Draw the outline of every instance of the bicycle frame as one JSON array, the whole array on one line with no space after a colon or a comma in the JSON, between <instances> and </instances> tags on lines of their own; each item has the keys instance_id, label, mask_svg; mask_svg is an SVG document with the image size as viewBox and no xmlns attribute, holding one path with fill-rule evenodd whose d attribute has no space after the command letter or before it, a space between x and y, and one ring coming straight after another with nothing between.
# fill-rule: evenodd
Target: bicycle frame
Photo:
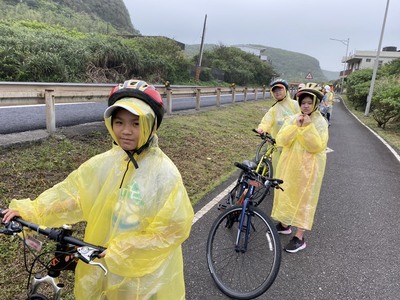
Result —
<instances>
[{"instance_id":1,"label":"bicycle frame","mask_svg":"<svg viewBox=\"0 0 400 300\"><path fill-rule=\"evenodd\" d=\"M248 191L244 200L243 207L239 221L239 225L238 228L236 241L235 246L235 251L237 252L241 252L243 253L247 251L248 239L250 231L251 221L251 210L252 200L251 200L254 187L254 186L250 184L246 184L248 185ZM241 237L243 232L245 232L244 244L240 247L240 243ZM245 229L244 231L242 230Z\"/></svg>"},{"instance_id":2,"label":"bicycle frame","mask_svg":"<svg viewBox=\"0 0 400 300\"><path fill-rule=\"evenodd\" d=\"M252 213L251 209L254 205L253 196L253 192L257 185L263 184L268 191L271 187L278 188L283 190L279 185L283 181L278 179L266 178L256 172L252 171L251 164L250 165L235 163L236 166L244 170L246 173L241 183L241 187L240 194L246 193L242 204L243 208L240 216L235 245L235 251L243 253L247 251L248 240L250 232L251 224ZM244 232L245 234L244 240L241 246L241 239ZM256 202L257 206L260 202Z\"/></svg>"},{"instance_id":3,"label":"bicycle frame","mask_svg":"<svg viewBox=\"0 0 400 300\"><path fill-rule=\"evenodd\" d=\"M266 176L268 171L269 173L269 177L273 177L273 171L271 167L266 162L267 160L272 162L272 155L277 149L276 142L274 138L268 134L258 134L261 139L263 140L259 146L257 150L255 159L257 164L256 171L258 173L264 176ZM267 144L270 144L265 152L262 151L265 144L269 143ZM263 152L261 156L260 155L261 152ZM271 166L272 167L272 163Z\"/></svg>"}]
</instances>

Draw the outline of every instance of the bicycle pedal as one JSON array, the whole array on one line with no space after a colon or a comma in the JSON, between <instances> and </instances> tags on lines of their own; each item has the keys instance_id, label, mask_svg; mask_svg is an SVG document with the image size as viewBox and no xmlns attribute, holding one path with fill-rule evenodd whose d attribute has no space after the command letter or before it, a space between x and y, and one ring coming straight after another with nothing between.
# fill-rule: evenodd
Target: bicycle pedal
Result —
<instances>
[{"instance_id":1,"label":"bicycle pedal","mask_svg":"<svg viewBox=\"0 0 400 300\"><path fill-rule=\"evenodd\" d=\"M218 210L223 210L227 208L227 206L223 204L218 204Z\"/></svg>"}]
</instances>

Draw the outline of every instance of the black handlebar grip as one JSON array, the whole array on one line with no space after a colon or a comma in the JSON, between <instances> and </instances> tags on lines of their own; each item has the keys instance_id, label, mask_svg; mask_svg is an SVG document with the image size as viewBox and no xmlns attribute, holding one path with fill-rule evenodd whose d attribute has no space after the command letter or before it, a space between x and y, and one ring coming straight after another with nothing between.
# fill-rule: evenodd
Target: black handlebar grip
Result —
<instances>
[{"instance_id":1,"label":"black handlebar grip","mask_svg":"<svg viewBox=\"0 0 400 300\"><path fill-rule=\"evenodd\" d=\"M239 168L243 170L244 171L248 172L252 170L250 169L246 166L238 162L235 162L234 165Z\"/></svg>"}]
</instances>

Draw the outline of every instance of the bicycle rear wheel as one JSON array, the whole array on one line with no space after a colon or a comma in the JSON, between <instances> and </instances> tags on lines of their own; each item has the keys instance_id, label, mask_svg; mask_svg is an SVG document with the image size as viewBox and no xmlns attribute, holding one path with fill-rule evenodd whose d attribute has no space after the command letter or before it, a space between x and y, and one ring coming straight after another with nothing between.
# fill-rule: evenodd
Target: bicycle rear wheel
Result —
<instances>
[{"instance_id":1,"label":"bicycle rear wheel","mask_svg":"<svg viewBox=\"0 0 400 300\"><path fill-rule=\"evenodd\" d=\"M281 246L279 237L274 224L270 218L265 215L259 208L252 207L250 215L251 221L249 239L246 251L235 251L235 243L238 232L238 223L243 207L237 206L233 206L225 211L217 218L213 224L208 237L207 246L207 264L212 277L217 286L223 293L232 298L239 299L252 299L261 295L272 285L279 271L281 259Z\"/></svg>"}]
</instances>

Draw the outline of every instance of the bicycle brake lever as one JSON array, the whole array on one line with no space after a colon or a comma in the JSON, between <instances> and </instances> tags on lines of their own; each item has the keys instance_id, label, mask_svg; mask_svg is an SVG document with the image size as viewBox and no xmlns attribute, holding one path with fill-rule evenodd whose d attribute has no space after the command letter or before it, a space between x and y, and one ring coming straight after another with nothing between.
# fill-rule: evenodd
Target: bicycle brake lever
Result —
<instances>
[{"instance_id":1,"label":"bicycle brake lever","mask_svg":"<svg viewBox=\"0 0 400 300\"><path fill-rule=\"evenodd\" d=\"M100 267L104 272L104 276L106 276L108 272L106 268L100 263L95 262L91 261L88 263L88 264Z\"/></svg>"},{"instance_id":2,"label":"bicycle brake lever","mask_svg":"<svg viewBox=\"0 0 400 300\"><path fill-rule=\"evenodd\" d=\"M82 247L77 248L77 257L85 262L85 263L93 265L98 266L104 271L105 275L106 276L108 272L107 270L102 264L91 261L94 256L95 252L98 252L98 249L86 246L84 246Z\"/></svg>"}]
</instances>

